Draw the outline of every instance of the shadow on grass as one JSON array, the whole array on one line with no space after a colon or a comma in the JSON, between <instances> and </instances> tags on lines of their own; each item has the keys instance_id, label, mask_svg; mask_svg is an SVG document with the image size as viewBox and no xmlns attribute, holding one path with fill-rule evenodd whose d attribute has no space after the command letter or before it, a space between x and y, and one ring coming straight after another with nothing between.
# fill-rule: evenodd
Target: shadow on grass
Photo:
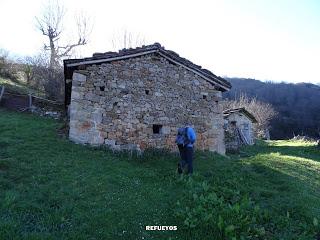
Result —
<instances>
[{"instance_id":1,"label":"shadow on grass","mask_svg":"<svg viewBox=\"0 0 320 240\"><path fill-rule=\"evenodd\" d=\"M320 162L320 150L316 145L312 145L312 143L306 143L306 145L293 145L289 144L285 145L275 145L271 143L260 141L257 144L253 146L243 147L242 150L243 151L250 156L257 154L261 154L280 153L281 155L285 155L293 157L299 157L308 159L314 161Z\"/></svg>"},{"instance_id":2,"label":"shadow on grass","mask_svg":"<svg viewBox=\"0 0 320 240\"><path fill-rule=\"evenodd\" d=\"M312 220L320 215L320 194L312 183L302 180L298 177L293 176L282 171L263 164L264 161L253 161L260 156L252 153L250 158L224 158L210 153L202 152L198 152L195 160L198 165L197 173L194 179L200 182L208 182L212 187L216 193L232 205L236 203L242 197L247 195L251 197L254 202L264 209L268 211L268 218L264 221L258 223L266 229L266 239L313 239L316 233ZM206 234L210 235L212 230L208 229L204 225L189 232L186 239L205 239ZM230 223L238 228L238 222Z\"/></svg>"}]
</instances>

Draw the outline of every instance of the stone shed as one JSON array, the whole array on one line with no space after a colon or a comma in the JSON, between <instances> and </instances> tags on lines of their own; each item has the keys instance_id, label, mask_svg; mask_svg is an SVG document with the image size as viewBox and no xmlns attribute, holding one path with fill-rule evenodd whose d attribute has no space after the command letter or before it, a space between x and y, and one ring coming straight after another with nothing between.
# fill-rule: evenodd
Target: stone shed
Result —
<instances>
[{"instance_id":1,"label":"stone shed","mask_svg":"<svg viewBox=\"0 0 320 240\"><path fill-rule=\"evenodd\" d=\"M195 127L198 139L195 147L199 149L215 151L224 155L225 149L222 108L220 104L221 93L232 88L229 82L207 70L196 65L172 51L166 49L156 42L155 44L133 49L124 49L117 52L96 53L91 57L80 59L69 59L64 61L66 104L70 113L70 125L69 136L72 141L83 144L100 145L105 144L116 150L129 149L143 150L147 148L159 148L176 149L175 138L177 128L189 122Z\"/></svg>"},{"instance_id":2,"label":"stone shed","mask_svg":"<svg viewBox=\"0 0 320 240\"><path fill-rule=\"evenodd\" d=\"M225 110L223 113L225 121L226 141L227 149L233 150L237 150L241 145L254 145L254 135L253 124L257 122L254 116L244 108L237 108L233 109Z\"/></svg>"}]
</instances>

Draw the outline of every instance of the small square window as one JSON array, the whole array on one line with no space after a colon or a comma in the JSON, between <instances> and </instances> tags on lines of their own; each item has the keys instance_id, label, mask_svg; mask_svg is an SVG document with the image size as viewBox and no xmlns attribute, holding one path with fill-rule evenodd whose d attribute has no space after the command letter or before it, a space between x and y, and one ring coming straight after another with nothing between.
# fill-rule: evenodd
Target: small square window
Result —
<instances>
[{"instance_id":1,"label":"small square window","mask_svg":"<svg viewBox=\"0 0 320 240\"><path fill-rule=\"evenodd\" d=\"M151 90L146 89L145 92L146 95L149 95L150 91Z\"/></svg>"},{"instance_id":2,"label":"small square window","mask_svg":"<svg viewBox=\"0 0 320 240\"><path fill-rule=\"evenodd\" d=\"M153 127L153 134L161 134L162 132L162 128L163 126L162 125L154 124Z\"/></svg>"},{"instance_id":3,"label":"small square window","mask_svg":"<svg viewBox=\"0 0 320 240\"><path fill-rule=\"evenodd\" d=\"M206 100L207 98L207 96L205 95L203 95L203 99Z\"/></svg>"},{"instance_id":4,"label":"small square window","mask_svg":"<svg viewBox=\"0 0 320 240\"><path fill-rule=\"evenodd\" d=\"M100 86L100 91L104 91L105 89L105 87L104 86Z\"/></svg>"}]
</instances>

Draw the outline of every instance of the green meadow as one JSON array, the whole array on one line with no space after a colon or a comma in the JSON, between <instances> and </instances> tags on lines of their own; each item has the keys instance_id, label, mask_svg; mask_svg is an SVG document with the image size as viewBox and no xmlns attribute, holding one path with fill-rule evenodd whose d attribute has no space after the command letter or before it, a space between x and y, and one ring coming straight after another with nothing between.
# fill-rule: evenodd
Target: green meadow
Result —
<instances>
[{"instance_id":1,"label":"green meadow","mask_svg":"<svg viewBox=\"0 0 320 240\"><path fill-rule=\"evenodd\" d=\"M222 156L208 152L196 152L194 162L196 173L192 176L177 176L176 169L179 155L159 150L149 150L139 156L134 153L122 152L113 152L108 149L78 145L69 141L62 131L64 124L58 121L32 115L12 112L0 109L0 239L171 239L200 239L315 239L320 230L320 152L312 142L292 141L276 141L258 142L255 146L243 148L238 155ZM177 226L177 231L146 231L145 226Z\"/></svg>"}]
</instances>

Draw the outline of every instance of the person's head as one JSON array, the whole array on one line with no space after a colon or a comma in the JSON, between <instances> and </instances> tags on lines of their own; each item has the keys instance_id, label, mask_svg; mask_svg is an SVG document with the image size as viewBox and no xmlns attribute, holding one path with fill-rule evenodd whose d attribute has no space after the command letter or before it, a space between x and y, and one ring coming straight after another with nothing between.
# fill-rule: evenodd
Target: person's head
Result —
<instances>
[{"instance_id":1,"label":"person's head","mask_svg":"<svg viewBox=\"0 0 320 240\"><path fill-rule=\"evenodd\" d=\"M192 126L192 123L189 117L187 117L184 121L184 127L191 126Z\"/></svg>"},{"instance_id":2,"label":"person's head","mask_svg":"<svg viewBox=\"0 0 320 240\"><path fill-rule=\"evenodd\" d=\"M183 135L184 133L184 129L185 128L182 127L178 128L178 133L179 135Z\"/></svg>"},{"instance_id":3,"label":"person's head","mask_svg":"<svg viewBox=\"0 0 320 240\"><path fill-rule=\"evenodd\" d=\"M190 120L186 120L184 124L185 127L193 127L193 125L191 121Z\"/></svg>"}]
</instances>

